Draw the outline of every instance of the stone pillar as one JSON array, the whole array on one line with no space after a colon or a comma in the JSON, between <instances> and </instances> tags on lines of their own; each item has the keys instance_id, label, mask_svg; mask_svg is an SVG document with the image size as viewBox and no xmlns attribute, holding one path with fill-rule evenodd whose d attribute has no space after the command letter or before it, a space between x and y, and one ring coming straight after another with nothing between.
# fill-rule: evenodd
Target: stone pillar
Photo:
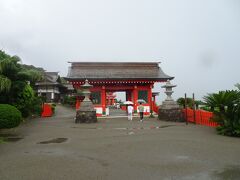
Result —
<instances>
[{"instance_id":1,"label":"stone pillar","mask_svg":"<svg viewBox=\"0 0 240 180\"><path fill-rule=\"evenodd\" d=\"M101 96L102 108L102 114L105 115L106 113L106 91L105 86L102 86L101 92Z\"/></svg>"}]
</instances>

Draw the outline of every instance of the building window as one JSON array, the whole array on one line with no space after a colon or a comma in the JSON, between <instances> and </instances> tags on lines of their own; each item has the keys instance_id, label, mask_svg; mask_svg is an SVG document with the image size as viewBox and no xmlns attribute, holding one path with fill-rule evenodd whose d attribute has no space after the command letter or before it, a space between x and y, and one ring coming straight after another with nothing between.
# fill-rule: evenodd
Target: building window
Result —
<instances>
[{"instance_id":1,"label":"building window","mask_svg":"<svg viewBox=\"0 0 240 180\"><path fill-rule=\"evenodd\" d=\"M146 90L139 90L138 93L138 99L142 99L146 101L148 104L148 91Z\"/></svg>"},{"instance_id":2,"label":"building window","mask_svg":"<svg viewBox=\"0 0 240 180\"><path fill-rule=\"evenodd\" d=\"M90 99L91 99L93 104L101 104L101 92L99 91L95 92L91 92L91 94Z\"/></svg>"}]
</instances>

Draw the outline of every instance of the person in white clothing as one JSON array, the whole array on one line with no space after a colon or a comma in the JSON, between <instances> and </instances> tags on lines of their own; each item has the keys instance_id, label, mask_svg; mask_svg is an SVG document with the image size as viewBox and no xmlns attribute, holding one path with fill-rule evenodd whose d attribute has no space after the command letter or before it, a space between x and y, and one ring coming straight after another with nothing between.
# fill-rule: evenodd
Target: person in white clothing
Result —
<instances>
[{"instance_id":1,"label":"person in white clothing","mask_svg":"<svg viewBox=\"0 0 240 180\"><path fill-rule=\"evenodd\" d=\"M128 115L128 120L131 120L132 121L133 107L132 105L128 105L127 107Z\"/></svg>"}]
</instances>

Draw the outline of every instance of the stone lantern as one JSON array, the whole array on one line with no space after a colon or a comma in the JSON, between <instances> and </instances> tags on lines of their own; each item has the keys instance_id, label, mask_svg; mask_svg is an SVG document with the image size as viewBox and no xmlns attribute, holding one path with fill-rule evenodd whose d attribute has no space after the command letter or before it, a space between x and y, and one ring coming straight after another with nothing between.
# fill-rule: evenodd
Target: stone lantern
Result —
<instances>
[{"instance_id":1,"label":"stone lantern","mask_svg":"<svg viewBox=\"0 0 240 180\"><path fill-rule=\"evenodd\" d=\"M82 103L81 104L80 108L77 110L76 115L75 123L95 123L97 122L96 111L94 108L93 104L90 99L90 95L91 93L89 89L93 86L89 84L87 78L85 81L85 84L81 86L82 89L81 94L85 97Z\"/></svg>"},{"instance_id":2,"label":"stone lantern","mask_svg":"<svg viewBox=\"0 0 240 180\"><path fill-rule=\"evenodd\" d=\"M162 108L169 109L173 108L177 108L179 107L177 103L176 104L176 100L175 102L172 97L171 97L174 91L171 89L174 87L176 87L176 85L172 85L169 80L168 80L164 86L161 87L166 89L165 92L167 96L165 100L164 102L163 100Z\"/></svg>"},{"instance_id":3,"label":"stone lantern","mask_svg":"<svg viewBox=\"0 0 240 180\"><path fill-rule=\"evenodd\" d=\"M158 114L158 118L162 120L173 121L183 121L182 113L180 108L176 101L174 101L172 97L171 97L174 91L171 89L174 87L176 87L176 85L172 85L169 80L168 80L164 86L161 87L166 89L165 92L167 96L165 100L166 101L163 101L161 106L159 108Z\"/></svg>"}]
</instances>

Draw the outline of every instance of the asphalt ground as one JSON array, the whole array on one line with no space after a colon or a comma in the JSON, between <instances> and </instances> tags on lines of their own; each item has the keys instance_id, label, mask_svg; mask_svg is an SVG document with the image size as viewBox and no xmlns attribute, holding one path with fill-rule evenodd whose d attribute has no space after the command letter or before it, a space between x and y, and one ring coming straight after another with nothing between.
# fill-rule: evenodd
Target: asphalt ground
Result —
<instances>
[{"instance_id":1,"label":"asphalt ground","mask_svg":"<svg viewBox=\"0 0 240 180\"><path fill-rule=\"evenodd\" d=\"M75 110L61 106L57 106L55 116L48 118L36 118L27 121L17 128L0 131L0 136L5 137L6 142L0 143L0 180L66 180L71 179L96 180L125 180L132 179L143 180L147 179L174 180L184 179L189 180L200 180L217 179L222 180L229 179L240 180L240 139L218 135L214 128L191 124L187 125L180 123L160 121L155 118L151 118L145 117L143 123L139 122L139 118L135 117L132 121L128 121L127 117L107 118L99 118L97 124L74 124Z\"/></svg>"}]
</instances>

